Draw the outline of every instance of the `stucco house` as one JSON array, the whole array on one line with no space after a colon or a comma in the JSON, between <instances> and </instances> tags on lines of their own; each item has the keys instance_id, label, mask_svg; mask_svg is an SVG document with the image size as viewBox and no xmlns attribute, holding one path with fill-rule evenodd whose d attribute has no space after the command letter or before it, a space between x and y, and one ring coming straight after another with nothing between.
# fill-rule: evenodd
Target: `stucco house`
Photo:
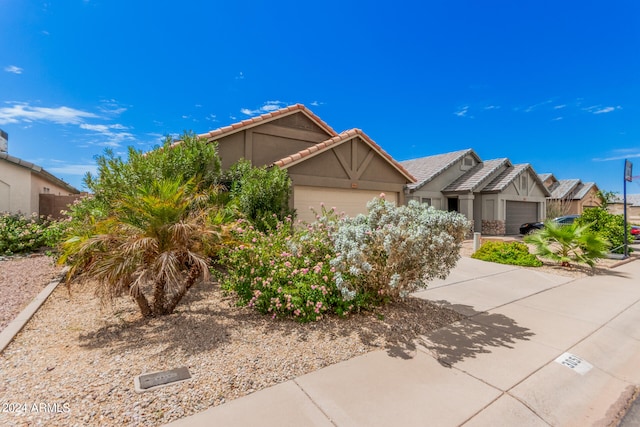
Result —
<instances>
[{"instance_id":1,"label":"stucco house","mask_svg":"<svg viewBox=\"0 0 640 427\"><path fill-rule=\"evenodd\" d=\"M298 219L312 222L315 218L311 208L320 211L320 203L351 215L366 212L366 202L385 192L385 198L399 205L404 203L404 186L415 181L413 176L361 130L353 129L338 133L301 103L255 117L199 135L210 141L217 141L223 170L243 158L248 160L255 166L276 166L287 170L292 182L292 192L290 206L296 210Z\"/></svg>"},{"instance_id":2,"label":"stucco house","mask_svg":"<svg viewBox=\"0 0 640 427\"><path fill-rule=\"evenodd\" d=\"M630 223L640 225L640 194L627 194L627 206L626 204L627 212L627 218ZM608 211L614 214L624 214L624 199L622 195L618 195L614 200L609 203L607 207Z\"/></svg>"},{"instance_id":3,"label":"stucco house","mask_svg":"<svg viewBox=\"0 0 640 427\"><path fill-rule=\"evenodd\" d=\"M33 213L44 215L58 213L50 209L50 205L55 207L60 199L53 196L72 196L66 200L66 204L76 198L80 191L45 170L41 167L13 156L4 151L0 151L0 212L6 212L29 215ZM65 203L58 211L66 206Z\"/></svg>"},{"instance_id":4,"label":"stucco house","mask_svg":"<svg viewBox=\"0 0 640 427\"><path fill-rule=\"evenodd\" d=\"M458 151L399 162L418 180L407 185L406 198L428 203L438 209L461 212L472 222L474 230L489 235L518 234L520 225L525 222L544 220L546 209L546 199L550 194L529 164L514 165L506 158L482 161L472 148Z\"/></svg>"},{"instance_id":5,"label":"stucco house","mask_svg":"<svg viewBox=\"0 0 640 427\"><path fill-rule=\"evenodd\" d=\"M585 208L600 206L601 202L598 196L599 190L595 182L588 182L584 183L579 179L569 179L559 180L551 173L538 174L545 187L550 191L551 195L548 200L548 204L555 204L558 208L556 213L564 215L569 215L573 214L578 215L583 212Z\"/></svg>"}]
</instances>

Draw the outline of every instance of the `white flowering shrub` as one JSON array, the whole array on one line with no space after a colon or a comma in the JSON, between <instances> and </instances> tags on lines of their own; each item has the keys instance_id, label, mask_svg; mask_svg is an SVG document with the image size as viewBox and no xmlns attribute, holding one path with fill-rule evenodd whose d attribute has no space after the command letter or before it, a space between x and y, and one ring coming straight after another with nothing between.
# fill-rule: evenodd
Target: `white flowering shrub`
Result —
<instances>
[{"instance_id":1,"label":"white flowering shrub","mask_svg":"<svg viewBox=\"0 0 640 427\"><path fill-rule=\"evenodd\" d=\"M445 278L459 258L461 244L470 227L469 221L460 213L440 211L415 201L410 201L408 205L398 207L382 198L375 198L367 204L368 215L342 219L332 237L337 255L330 263L335 270L334 281L345 299L364 299L373 304L404 297L417 290L426 287L427 282L435 278Z\"/></svg>"}]
</instances>

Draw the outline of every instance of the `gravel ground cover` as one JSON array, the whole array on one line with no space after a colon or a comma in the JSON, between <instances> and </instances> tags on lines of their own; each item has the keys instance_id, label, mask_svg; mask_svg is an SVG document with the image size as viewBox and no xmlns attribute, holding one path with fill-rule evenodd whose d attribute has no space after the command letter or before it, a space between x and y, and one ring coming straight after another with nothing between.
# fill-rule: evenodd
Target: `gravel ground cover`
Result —
<instances>
[{"instance_id":1,"label":"gravel ground cover","mask_svg":"<svg viewBox=\"0 0 640 427\"><path fill-rule=\"evenodd\" d=\"M53 259L39 254L33 256L21 257L0 257L0 293L2 300L0 307L0 332L33 300L33 298L61 273L62 268L54 265Z\"/></svg>"},{"instance_id":2,"label":"gravel ground cover","mask_svg":"<svg viewBox=\"0 0 640 427\"><path fill-rule=\"evenodd\" d=\"M329 318L316 323L301 324L288 320L274 320L245 308L236 307L232 298L223 294L215 284L204 283L192 289L172 315L155 319L142 319L133 303L124 298L106 307L96 300L90 286L69 288L60 285L24 329L0 356L0 425L79 425L160 425L321 368L378 349L385 349L392 355L400 357L414 350L412 340L417 336L459 320L458 314L425 301L411 298L402 303L343 319ZM10 304L2 303L2 319L11 319L60 271L46 256L0 260L0 291ZM141 394L135 393L133 379L138 374L188 366L193 380ZM587 268L562 269L550 263L535 270L578 277L593 273ZM601 273L615 262L606 259L594 273ZM468 257L472 251L472 244L466 241L461 253Z\"/></svg>"},{"instance_id":3,"label":"gravel ground cover","mask_svg":"<svg viewBox=\"0 0 640 427\"><path fill-rule=\"evenodd\" d=\"M111 306L103 307L88 287L68 289L60 285L17 337L0 356L0 425L101 425L158 425L186 416L264 388L376 349L386 349L390 354L400 357L413 350L412 338L459 320L459 314L410 297L406 302L344 319L328 318L316 323L302 324L288 320L274 320L245 308L236 307L232 298L224 295L214 284L206 283L193 289L172 315L155 319L142 319L133 303L123 298ZM193 380L140 394L135 393L133 378L142 373L171 369L187 365Z\"/></svg>"}]
</instances>

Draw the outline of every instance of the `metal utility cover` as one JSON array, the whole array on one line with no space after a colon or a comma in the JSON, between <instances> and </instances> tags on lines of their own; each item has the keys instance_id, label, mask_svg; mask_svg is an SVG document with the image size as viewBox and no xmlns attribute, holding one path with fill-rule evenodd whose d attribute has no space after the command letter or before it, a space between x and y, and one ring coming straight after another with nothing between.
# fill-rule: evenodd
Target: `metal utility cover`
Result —
<instances>
[{"instance_id":1,"label":"metal utility cover","mask_svg":"<svg viewBox=\"0 0 640 427\"><path fill-rule=\"evenodd\" d=\"M153 390L162 387L189 380L191 377L190 373L187 367L180 367L171 370L154 372L140 375L135 377L134 381L135 391L139 393Z\"/></svg>"},{"instance_id":2,"label":"metal utility cover","mask_svg":"<svg viewBox=\"0 0 640 427\"><path fill-rule=\"evenodd\" d=\"M584 375L593 368L593 366L579 357L565 351L562 355L555 359L556 362L571 369L579 374Z\"/></svg>"}]
</instances>

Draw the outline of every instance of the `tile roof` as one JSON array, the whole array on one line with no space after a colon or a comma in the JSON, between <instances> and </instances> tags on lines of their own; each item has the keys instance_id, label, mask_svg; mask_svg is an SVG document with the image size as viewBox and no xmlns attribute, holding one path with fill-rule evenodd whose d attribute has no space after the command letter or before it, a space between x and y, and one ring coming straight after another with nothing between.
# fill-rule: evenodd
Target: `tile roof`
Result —
<instances>
[{"instance_id":1,"label":"tile roof","mask_svg":"<svg viewBox=\"0 0 640 427\"><path fill-rule=\"evenodd\" d=\"M324 130L331 136L337 135L336 131L302 104L296 104L258 116L254 117L223 127L199 135L197 136L212 140L238 132L280 118L299 112L303 113Z\"/></svg>"},{"instance_id":2,"label":"tile roof","mask_svg":"<svg viewBox=\"0 0 640 427\"><path fill-rule=\"evenodd\" d=\"M506 158L500 158L486 161L477 164L457 179L442 190L444 192L472 192L478 189L489 180L492 179L497 171L504 166L511 166L510 161Z\"/></svg>"},{"instance_id":3,"label":"tile roof","mask_svg":"<svg viewBox=\"0 0 640 427\"><path fill-rule=\"evenodd\" d=\"M566 180L559 180L557 185L549 189L551 192L551 198L556 200L565 199L571 196L581 182L580 179L568 179Z\"/></svg>"},{"instance_id":4,"label":"tile roof","mask_svg":"<svg viewBox=\"0 0 640 427\"><path fill-rule=\"evenodd\" d=\"M543 182L552 177L555 179L554 175L551 173L541 173L543 174L538 174L539 179Z\"/></svg>"},{"instance_id":5,"label":"tile roof","mask_svg":"<svg viewBox=\"0 0 640 427\"><path fill-rule=\"evenodd\" d=\"M640 194L627 194L627 205L630 206L640 206ZM624 203L624 197L621 195L615 195L612 200L611 203L620 203L620 204Z\"/></svg>"},{"instance_id":6,"label":"tile roof","mask_svg":"<svg viewBox=\"0 0 640 427\"><path fill-rule=\"evenodd\" d=\"M531 171L534 178L545 194L545 196L549 196L550 194L539 177L535 172L530 164L524 163L510 166L505 170L482 190L482 192L498 192L502 191L518 177L524 172L528 170Z\"/></svg>"},{"instance_id":7,"label":"tile roof","mask_svg":"<svg viewBox=\"0 0 640 427\"><path fill-rule=\"evenodd\" d=\"M288 167L328 150L333 147L341 144L358 136L382 156L397 170L411 182L415 182L415 177L399 163L395 160L376 143L372 140L360 129L350 129L322 142L302 150L294 154L290 155L275 162L273 164L281 168Z\"/></svg>"},{"instance_id":8,"label":"tile roof","mask_svg":"<svg viewBox=\"0 0 640 427\"><path fill-rule=\"evenodd\" d=\"M580 183L576 188L572 197L574 201L575 200L580 200L584 198L589 192L591 189L595 187L597 191L597 185L593 182L588 182L586 183Z\"/></svg>"},{"instance_id":9,"label":"tile roof","mask_svg":"<svg viewBox=\"0 0 640 427\"><path fill-rule=\"evenodd\" d=\"M474 156L477 162L481 161L477 154L471 149L467 149L458 151L408 160L399 163L416 178L416 183L407 185L410 190L415 190L423 186L448 169L465 156L470 154Z\"/></svg>"},{"instance_id":10,"label":"tile roof","mask_svg":"<svg viewBox=\"0 0 640 427\"><path fill-rule=\"evenodd\" d=\"M32 172L46 180L62 187L69 191L71 193L78 194L81 192L74 187L57 177L53 175L41 167L32 163L10 155L4 152L0 152L0 159L5 160L12 163L25 168L30 169Z\"/></svg>"}]
</instances>

